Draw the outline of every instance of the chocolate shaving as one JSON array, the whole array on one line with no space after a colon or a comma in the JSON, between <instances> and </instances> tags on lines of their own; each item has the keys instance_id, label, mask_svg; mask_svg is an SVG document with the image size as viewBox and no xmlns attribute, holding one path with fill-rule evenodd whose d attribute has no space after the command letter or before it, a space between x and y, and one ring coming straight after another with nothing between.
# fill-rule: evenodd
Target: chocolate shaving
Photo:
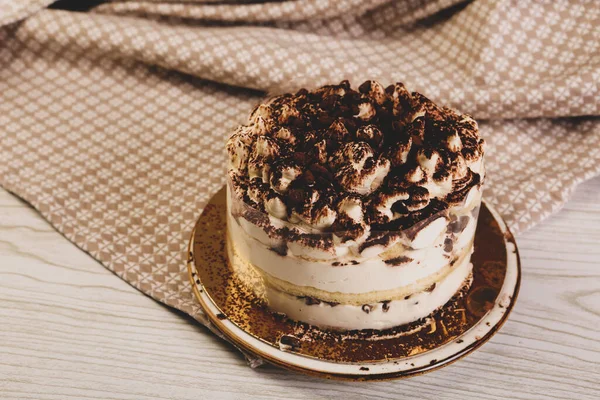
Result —
<instances>
[{"instance_id":1,"label":"chocolate shaving","mask_svg":"<svg viewBox=\"0 0 600 400\"><path fill-rule=\"evenodd\" d=\"M453 240L449 238L446 238L444 241L444 251L448 253L450 253L453 249Z\"/></svg>"},{"instance_id":2,"label":"chocolate shaving","mask_svg":"<svg viewBox=\"0 0 600 400\"><path fill-rule=\"evenodd\" d=\"M368 304L364 304L362 307L362 311L368 314L372 311L373 307L373 306Z\"/></svg>"},{"instance_id":3,"label":"chocolate shaving","mask_svg":"<svg viewBox=\"0 0 600 400\"><path fill-rule=\"evenodd\" d=\"M383 261L387 264L391 266L397 266L408 263L413 261L413 259L409 257L405 256L401 256L390 259Z\"/></svg>"},{"instance_id":4,"label":"chocolate shaving","mask_svg":"<svg viewBox=\"0 0 600 400\"><path fill-rule=\"evenodd\" d=\"M294 336L290 335L284 335L279 339L280 347L283 350L295 350L300 348L301 346L301 340L298 338Z\"/></svg>"},{"instance_id":5,"label":"chocolate shaving","mask_svg":"<svg viewBox=\"0 0 600 400\"><path fill-rule=\"evenodd\" d=\"M384 313L388 312L390 307L389 306L390 301L386 301L382 302L382 310Z\"/></svg>"},{"instance_id":6,"label":"chocolate shaving","mask_svg":"<svg viewBox=\"0 0 600 400\"><path fill-rule=\"evenodd\" d=\"M435 281L434 283L425 289L423 290L426 292L431 292L435 289L437 284L436 283Z\"/></svg>"},{"instance_id":7,"label":"chocolate shaving","mask_svg":"<svg viewBox=\"0 0 600 400\"><path fill-rule=\"evenodd\" d=\"M312 297L306 296L305 298L304 296L305 304L308 305L317 305L321 303L322 302L318 299Z\"/></svg>"}]
</instances>

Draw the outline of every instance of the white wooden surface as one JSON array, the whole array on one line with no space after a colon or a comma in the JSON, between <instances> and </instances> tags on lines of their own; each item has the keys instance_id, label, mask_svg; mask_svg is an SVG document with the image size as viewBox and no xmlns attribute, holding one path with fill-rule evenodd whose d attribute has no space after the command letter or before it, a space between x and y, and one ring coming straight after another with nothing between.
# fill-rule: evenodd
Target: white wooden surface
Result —
<instances>
[{"instance_id":1,"label":"white wooden surface","mask_svg":"<svg viewBox=\"0 0 600 400\"><path fill-rule=\"evenodd\" d=\"M269 366L255 370L248 368L239 353L190 319L155 302L116 277L57 233L31 209L0 188L0 398L39 399L217 399L221 398L258 399L344 398L349 399L497 399L600 399L600 178L581 185L573 198L562 211L529 232L518 237L524 272L522 287L516 308L500 333L478 351L464 359L439 371L402 381L371 383L349 383L320 380L288 372Z\"/></svg>"}]
</instances>

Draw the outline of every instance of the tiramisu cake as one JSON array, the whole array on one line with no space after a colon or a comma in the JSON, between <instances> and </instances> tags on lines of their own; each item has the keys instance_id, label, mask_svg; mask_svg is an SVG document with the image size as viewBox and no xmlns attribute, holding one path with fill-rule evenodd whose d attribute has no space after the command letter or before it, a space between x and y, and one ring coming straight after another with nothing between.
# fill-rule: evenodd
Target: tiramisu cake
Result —
<instances>
[{"instance_id":1,"label":"tiramisu cake","mask_svg":"<svg viewBox=\"0 0 600 400\"><path fill-rule=\"evenodd\" d=\"M385 329L412 322L427 316L442 306L471 281L473 242L484 174L483 147L477 124L471 117L437 105L419 93L408 91L401 82L385 88L376 81L367 81L354 90L346 80L337 85L328 85L312 91L301 89L295 94L285 94L271 99L255 108L247 124L239 127L228 140L228 255L237 270L245 269L261 276L264 286L260 288L270 309L293 319L320 327L346 330Z\"/></svg>"}]
</instances>

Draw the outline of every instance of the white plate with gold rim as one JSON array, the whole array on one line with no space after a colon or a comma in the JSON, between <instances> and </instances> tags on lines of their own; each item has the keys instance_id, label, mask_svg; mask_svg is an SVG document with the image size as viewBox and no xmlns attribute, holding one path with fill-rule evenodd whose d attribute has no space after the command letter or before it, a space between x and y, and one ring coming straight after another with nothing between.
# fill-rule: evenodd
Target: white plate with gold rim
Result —
<instances>
[{"instance_id":1,"label":"white plate with gold rim","mask_svg":"<svg viewBox=\"0 0 600 400\"><path fill-rule=\"evenodd\" d=\"M520 263L516 242L500 216L490 205L484 202L480 211L473 255L473 282L470 287L427 318L416 323L384 331L336 332L323 330L273 314L236 278L227 262L226 247L225 189L221 189L211 200L202 213L192 234L189 247L188 269L195 295L211 322L231 341L244 350L281 367L320 377L350 380L378 380L408 377L438 369L472 352L490 339L504 323L515 303L520 285Z\"/></svg>"}]
</instances>

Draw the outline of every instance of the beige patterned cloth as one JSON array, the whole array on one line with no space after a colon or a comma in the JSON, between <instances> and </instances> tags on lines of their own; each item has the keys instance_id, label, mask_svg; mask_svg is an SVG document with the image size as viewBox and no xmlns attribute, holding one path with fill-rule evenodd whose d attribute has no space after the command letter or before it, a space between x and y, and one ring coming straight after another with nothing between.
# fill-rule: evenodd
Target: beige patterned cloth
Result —
<instances>
[{"instance_id":1,"label":"beige patterned cloth","mask_svg":"<svg viewBox=\"0 0 600 400\"><path fill-rule=\"evenodd\" d=\"M47 8L48 0L0 0L0 89L0 184L29 202L66 237L139 290L206 323L186 278L185 250L192 226L210 197L223 185L225 168L224 140L231 128L243 120L253 104L270 91L348 79L357 84L368 78L387 83L399 81L441 103L475 115L488 142L486 198L500 210L515 233L526 230L560 208L578 183L600 173L600 55L600 5L593 0L550 1L364 0L303 0L257 3L201 1L118 1L101 4L84 13Z\"/></svg>"}]
</instances>

